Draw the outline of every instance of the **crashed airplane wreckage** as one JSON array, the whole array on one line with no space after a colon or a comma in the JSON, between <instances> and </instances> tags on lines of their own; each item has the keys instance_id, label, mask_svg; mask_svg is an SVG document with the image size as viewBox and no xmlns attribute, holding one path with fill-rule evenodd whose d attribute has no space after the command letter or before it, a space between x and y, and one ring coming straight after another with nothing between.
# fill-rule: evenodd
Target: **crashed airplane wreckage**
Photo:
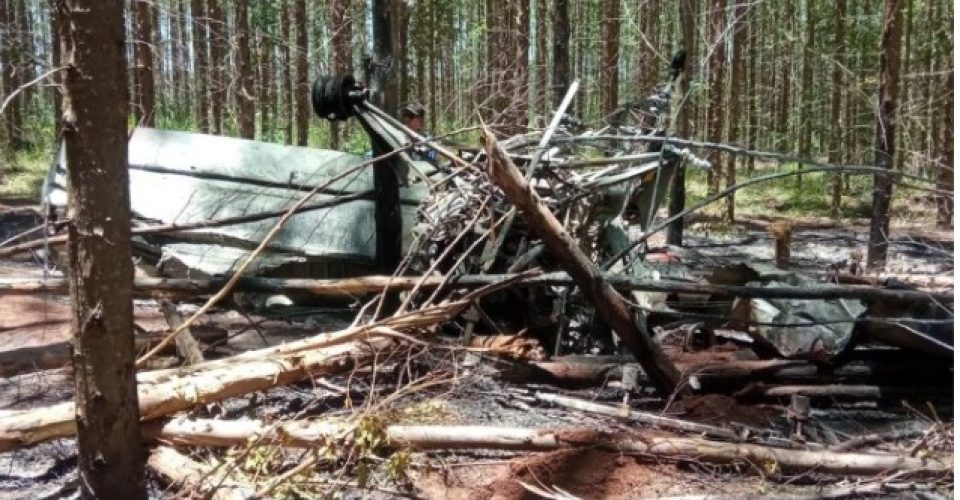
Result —
<instances>
[{"instance_id":1,"label":"crashed airplane wreckage","mask_svg":"<svg viewBox=\"0 0 960 500\"><path fill-rule=\"evenodd\" d=\"M573 85L545 131L488 141L486 148L458 147L454 155L435 141L420 137L367 101L368 92L349 77L322 78L313 86L312 103L319 117L332 120L355 118L369 135L374 157L394 152L368 169L362 155L199 134L137 128L129 141L130 183L136 252L142 272L170 280L206 280L208 289L222 282L274 230L285 211L309 192L317 193L282 225L246 273L247 290L309 295L317 289L284 278L324 280L382 274L402 277L377 281L379 286L409 289L400 310L437 304L440 290L487 285L510 278L518 285L484 298L479 307L470 307L451 329L465 340L482 331L525 331L552 354L617 352L626 347L664 387L679 384L679 374L666 361L652 337L662 326L687 323L690 332L739 331L736 340L749 343L760 356L827 362L840 359L860 342L879 342L944 359L953 357L952 295L880 289L870 301L867 288L841 290L761 263L726 263L714 269L696 270L675 262L664 264L646 258L647 247L635 243L659 228L654 222L675 172L683 166L710 167L690 151L671 144L666 133L672 89L684 60L675 56L668 80L648 98L621 107L591 131L565 113L578 85ZM44 184L44 202L63 218L65 166L62 154ZM440 149L450 162L436 167L407 153L413 145ZM521 273L532 271L548 273L527 279Z\"/></svg>"}]
</instances>

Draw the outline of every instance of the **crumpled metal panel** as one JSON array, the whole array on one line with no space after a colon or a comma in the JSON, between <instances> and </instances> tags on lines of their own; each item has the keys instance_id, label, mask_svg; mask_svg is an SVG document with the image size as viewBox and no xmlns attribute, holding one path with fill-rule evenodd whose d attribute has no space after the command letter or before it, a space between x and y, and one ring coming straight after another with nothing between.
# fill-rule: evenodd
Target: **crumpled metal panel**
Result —
<instances>
[{"instance_id":1,"label":"crumpled metal panel","mask_svg":"<svg viewBox=\"0 0 960 500\"><path fill-rule=\"evenodd\" d=\"M342 152L276 144L219 136L144 128L137 128L128 143L131 209L135 218L157 224L184 223L287 209L303 197L309 189L363 162L362 156ZM271 242L271 248L255 266L264 269L287 263L314 260L347 260L371 262L375 255L374 204L372 200L358 200L332 207L293 215ZM145 238L147 242L159 246L161 263L177 261L170 269L191 270L191 275L218 275L227 273L260 242L277 222L277 217L253 222ZM310 201L317 202L342 194L361 193L373 190L372 169L364 168L334 182ZM49 201L58 206L65 206L65 173L62 154L57 174L49 179L45 192ZM418 193L406 188L400 195L409 202L418 200ZM404 207L404 212L412 213L416 207Z\"/></svg>"}]
</instances>

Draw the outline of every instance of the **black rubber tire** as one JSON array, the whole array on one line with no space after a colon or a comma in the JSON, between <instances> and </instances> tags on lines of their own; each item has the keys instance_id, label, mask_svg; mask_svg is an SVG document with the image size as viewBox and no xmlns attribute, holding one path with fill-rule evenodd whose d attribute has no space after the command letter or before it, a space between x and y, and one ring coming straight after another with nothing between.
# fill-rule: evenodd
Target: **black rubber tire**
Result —
<instances>
[{"instance_id":1,"label":"black rubber tire","mask_svg":"<svg viewBox=\"0 0 960 500\"><path fill-rule=\"evenodd\" d=\"M353 113L353 100L349 93L357 89L356 81L352 75L323 76L316 80L311 91L311 100L313 108L318 117L332 121L337 120L347 120Z\"/></svg>"}]
</instances>

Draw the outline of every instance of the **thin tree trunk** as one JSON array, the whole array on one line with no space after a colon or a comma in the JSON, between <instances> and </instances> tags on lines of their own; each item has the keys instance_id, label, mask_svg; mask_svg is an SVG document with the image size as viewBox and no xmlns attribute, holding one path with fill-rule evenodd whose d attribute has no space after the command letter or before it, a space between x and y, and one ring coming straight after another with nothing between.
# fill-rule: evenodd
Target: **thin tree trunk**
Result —
<instances>
[{"instance_id":1,"label":"thin tree trunk","mask_svg":"<svg viewBox=\"0 0 960 500\"><path fill-rule=\"evenodd\" d=\"M680 137L691 138L691 121L694 117L691 90L691 81L696 73L697 59L695 48L695 25L696 19L695 10L696 0L679 0L678 15L681 27L681 44L687 56L687 62L679 83L680 105L677 117L677 132ZM685 166L681 166L676 172L671 185L668 213L671 217L683 212L685 204ZM667 236L667 242L672 245L682 246L683 237L683 222L682 218L674 222L668 227Z\"/></svg>"},{"instance_id":2,"label":"thin tree trunk","mask_svg":"<svg viewBox=\"0 0 960 500\"><path fill-rule=\"evenodd\" d=\"M570 54L570 35L569 4L568 0L555 0L554 7L553 46L553 105L559 105L571 81Z\"/></svg>"},{"instance_id":3,"label":"thin tree trunk","mask_svg":"<svg viewBox=\"0 0 960 500\"><path fill-rule=\"evenodd\" d=\"M64 32L66 26L56 5L57 0L49 0L49 9L51 25L51 50L52 54L51 61L53 67L63 67L62 45L61 42L64 38ZM62 84L63 80L62 73L58 72L51 77L54 83L53 92L54 113L53 117L55 136L59 142L62 130L63 102L63 93ZM0 94L4 91L2 85L0 85ZM0 4L0 11L5 8ZM4 145L0 142L0 150ZM2 26L0 26L0 31L2 31Z\"/></svg>"},{"instance_id":4,"label":"thin tree trunk","mask_svg":"<svg viewBox=\"0 0 960 500\"><path fill-rule=\"evenodd\" d=\"M778 95L778 119L776 127L777 135L777 149L786 150L789 143L791 76L793 49L790 42L790 29L792 25L793 11L793 2L787 2L783 4L783 21L779 31L781 32L779 50L780 72Z\"/></svg>"},{"instance_id":5,"label":"thin tree trunk","mask_svg":"<svg viewBox=\"0 0 960 500\"><path fill-rule=\"evenodd\" d=\"M195 119L198 130L203 133L210 133L208 92L209 84L208 51L208 40L206 4L205 0L191 0L192 29L193 29L192 37L194 60L194 69L193 73L195 97Z\"/></svg>"},{"instance_id":6,"label":"thin tree trunk","mask_svg":"<svg viewBox=\"0 0 960 500\"><path fill-rule=\"evenodd\" d=\"M877 167L891 169L895 153L896 115L901 41L900 32L902 0L884 0L879 82L880 81L875 161ZM892 177L884 174L874 175L874 184L872 202L872 213L867 260L868 267L875 269L882 269L886 263L889 229L889 214L893 185Z\"/></svg>"},{"instance_id":7,"label":"thin tree trunk","mask_svg":"<svg viewBox=\"0 0 960 500\"><path fill-rule=\"evenodd\" d=\"M294 0L294 29L296 29L296 83L291 106L296 106L296 144L300 146L306 146L308 139L310 112L306 104L309 93L309 80L307 64L308 42L306 4L305 0Z\"/></svg>"},{"instance_id":8,"label":"thin tree trunk","mask_svg":"<svg viewBox=\"0 0 960 500\"><path fill-rule=\"evenodd\" d=\"M548 112L547 107L549 97L547 75L547 0L536 0L536 54L535 63L536 95L534 108L536 116L541 116Z\"/></svg>"},{"instance_id":9,"label":"thin tree trunk","mask_svg":"<svg viewBox=\"0 0 960 500\"><path fill-rule=\"evenodd\" d=\"M235 21L237 41L237 65L240 87L237 95L239 136L243 138L253 139L255 134L254 93L254 76L251 64L250 43L250 30L246 1L235 1Z\"/></svg>"},{"instance_id":10,"label":"thin tree trunk","mask_svg":"<svg viewBox=\"0 0 960 500\"><path fill-rule=\"evenodd\" d=\"M0 94L5 96L9 95L18 87L17 80L17 70L14 61L16 50L16 34L17 29L15 21L14 9L10 2L0 0L0 34L4 35L0 39L0 64L2 64ZM19 99L13 99L3 114L3 125L5 129L6 143L2 146L10 155L20 142L20 127L18 123Z\"/></svg>"},{"instance_id":11,"label":"thin tree trunk","mask_svg":"<svg viewBox=\"0 0 960 500\"><path fill-rule=\"evenodd\" d=\"M812 128L813 94L812 90L813 84L813 69L814 59L813 54L816 41L814 30L815 26L813 10L813 0L805 0L805 37L803 49L801 76L801 98L799 103L801 122L800 126L799 149L800 156L806 158L811 157L812 135ZM802 185L802 175L796 175L796 186L799 191ZM804 164L798 164L796 168L801 169Z\"/></svg>"},{"instance_id":12,"label":"thin tree trunk","mask_svg":"<svg viewBox=\"0 0 960 500\"><path fill-rule=\"evenodd\" d=\"M833 44L834 54L832 64L832 93L830 117L830 139L828 157L830 163L838 164L842 163L841 152L841 130L850 124L842 122L841 111L843 87L843 73L845 57L845 34L846 0L835 0L834 7L834 37ZM840 216L842 201L842 175L836 172L832 177L831 217L837 220Z\"/></svg>"},{"instance_id":13,"label":"thin tree trunk","mask_svg":"<svg viewBox=\"0 0 960 500\"><path fill-rule=\"evenodd\" d=\"M120 1L72 0L59 3L66 27L65 55L71 67L65 75L65 137L71 222L68 226L68 251L70 291L72 307L71 328L74 333L74 366L77 436L81 495L85 498L146 498L143 449L141 445L134 359L132 292L133 270L130 249L129 201L127 158L127 85L123 5Z\"/></svg>"},{"instance_id":14,"label":"thin tree trunk","mask_svg":"<svg viewBox=\"0 0 960 500\"><path fill-rule=\"evenodd\" d=\"M212 133L218 135L223 133L223 125L227 86L226 81L225 61L226 51L226 21L220 0L207 0L208 10L208 25L210 41L210 58L211 76L210 80L211 90L211 114L212 118L211 127Z\"/></svg>"},{"instance_id":15,"label":"thin tree trunk","mask_svg":"<svg viewBox=\"0 0 960 500\"><path fill-rule=\"evenodd\" d=\"M728 128L727 132L728 142L733 143L741 142L739 136L740 107L743 93L742 84L742 74L745 70L742 58L743 47L745 39L746 25L745 18L748 8L745 3L739 2L735 6L732 30L734 34L733 39L733 48L731 76L730 80ZM726 159L726 174L725 185L728 189L736 183L736 155L728 155ZM728 223L733 224L735 217L735 197L732 193L726 200L726 219Z\"/></svg>"},{"instance_id":16,"label":"thin tree trunk","mask_svg":"<svg viewBox=\"0 0 960 500\"><path fill-rule=\"evenodd\" d=\"M352 21L350 17L350 4L348 0L332 0L331 5L332 57L333 74L349 74L353 72L352 56ZM339 149L343 146L345 139L346 122L334 121L331 124L331 149ZM417 79L418 91L422 93L422 73ZM418 60L418 68L422 70L422 64ZM415 49L420 50L419 43Z\"/></svg>"},{"instance_id":17,"label":"thin tree trunk","mask_svg":"<svg viewBox=\"0 0 960 500\"><path fill-rule=\"evenodd\" d=\"M619 0L605 0L601 12L602 18L601 22L602 30L602 58L600 78L602 89L601 114L606 115L614 111L618 103L619 71L618 63L619 59L620 5Z\"/></svg>"},{"instance_id":18,"label":"thin tree trunk","mask_svg":"<svg viewBox=\"0 0 960 500\"><path fill-rule=\"evenodd\" d=\"M290 0L280 0L280 27L281 61L282 85L284 114L284 143L293 144L294 120L295 107L293 97L293 83L291 73L291 44L292 46L290 19L291 15Z\"/></svg>"},{"instance_id":19,"label":"thin tree trunk","mask_svg":"<svg viewBox=\"0 0 960 500\"><path fill-rule=\"evenodd\" d=\"M707 125L709 142L718 143L722 140L723 135L724 109L723 97L725 58L724 36L725 24L726 0L711 0L709 42L709 75L708 80L710 101L708 107ZM709 154L708 158L712 166L708 173L708 194L715 194L719 189L719 181L721 174L719 153L714 151Z\"/></svg>"},{"instance_id":20,"label":"thin tree trunk","mask_svg":"<svg viewBox=\"0 0 960 500\"><path fill-rule=\"evenodd\" d=\"M758 121L759 108L757 104L758 100L758 81L760 77L759 72L761 67L760 60L760 50L757 42L760 37L760 25L763 21L759 14L754 14L752 22L748 23L750 33L747 59L749 66L749 76L746 93L747 135L747 147L752 150L757 148ZM755 166L755 157L749 156L746 160L746 172L748 177L753 175Z\"/></svg>"},{"instance_id":21,"label":"thin tree trunk","mask_svg":"<svg viewBox=\"0 0 960 500\"><path fill-rule=\"evenodd\" d=\"M134 50L136 66L134 72L134 115L137 123L142 126L153 127L155 122L154 117L155 90L154 79L154 55L153 20L151 14L151 0L134 0Z\"/></svg>"},{"instance_id":22,"label":"thin tree trunk","mask_svg":"<svg viewBox=\"0 0 960 500\"><path fill-rule=\"evenodd\" d=\"M953 90L953 80L954 68L953 49L951 49L946 58L947 63L944 78L944 88L946 92L946 98L942 108L947 111L943 114L943 122L941 132L940 153L937 177L939 189L952 194L948 195L944 194L939 196L938 201L937 223L939 227L945 229L953 227L954 209L954 160L953 149L954 135L953 112L954 101Z\"/></svg>"}]
</instances>

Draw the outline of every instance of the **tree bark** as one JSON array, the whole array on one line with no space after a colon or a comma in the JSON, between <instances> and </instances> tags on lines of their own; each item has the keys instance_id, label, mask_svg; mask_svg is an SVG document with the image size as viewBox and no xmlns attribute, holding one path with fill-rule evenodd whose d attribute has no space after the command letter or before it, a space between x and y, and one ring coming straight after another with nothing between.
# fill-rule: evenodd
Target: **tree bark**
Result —
<instances>
[{"instance_id":1,"label":"tree bark","mask_svg":"<svg viewBox=\"0 0 960 500\"><path fill-rule=\"evenodd\" d=\"M306 146L308 139L310 112L307 105L307 101L309 93L309 80L307 63L308 45L308 24L305 0L294 0L294 27L296 31L296 84L292 98L296 108L296 144L300 146Z\"/></svg>"},{"instance_id":2,"label":"tree bark","mask_svg":"<svg viewBox=\"0 0 960 500\"><path fill-rule=\"evenodd\" d=\"M216 135L223 134L223 125L227 86L225 65L227 32L226 21L221 3L222 0L207 0L208 12L208 31L210 39L210 61L211 115L212 119L211 126L211 132Z\"/></svg>"},{"instance_id":3,"label":"tree bark","mask_svg":"<svg viewBox=\"0 0 960 500\"><path fill-rule=\"evenodd\" d=\"M935 477L952 471L952 462L948 457L938 456L919 458L889 454L874 454L795 450L740 443L728 443L697 438L659 437L638 434L621 434L585 427L561 428L533 428L474 426L388 426L385 430L388 446L398 448L407 447L418 450L486 449L540 451L586 447L598 448L616 453L639 454L666 459L690 459L712 463L732 463L749 462L759 471L766 470L772 464L784 472L799 472L813 470L828 474L851 475L874 475L901 471L922 476ZM244 445L255 439L265 446L278 444L311 448L323 445L333 438L350 434L350 427L328 422L285 422L279 425L271 425L253 420L188 420L171 420L159 428L151 428L151 434L177 444L225 447Z\"/></svg>"},{"instance_id":4,"label":"tree bark","mask_svg":"<svg viewBox=\"0 0 960 500\"><path fill-rule=\"evenodd\" d=\"M727 137L729 143L740 143L739 128L741 102L743 98L742 74L745 72L742 55L746 31L746 17L749 6L739 1L734 7L732 24L733 38L733 48L728 106L729 111ZM736 184L736 155L727 155L726 164L725 187L729 188ZM726 209L725 218L728 224L733 224L735 219L735 195L732 194L726 198Z\"/></svg>"},{"instance_id":5,"label":"tree bark","mask_svg":"<svg viewBox=\"0 0 960 500\"><path fill-rule=\"evenodd\" d=\"M800 156L804 158L811 158L813 117L813 79L814 51L817 38L815 36L815 26L813 6L814 0L805 0L804 20L805 24L805 36L802 51L801 86L798 105L800 109L800 129L798 149ZM802 186L802 175L797 175L795 180L798 192ZM802 169L804 164L798 163L797 168Z\"/></svg>"},{"instance_id":6,"label":"tree bark","mask_svg":"<svg viewBox=\"0 0 960 500\"><path fill-rule=\"evenodd\" d=\"M142 126L153 127L155 122L154 115L155 94L154 75L154 56L153 49L155 45L153 37L153 19L151 13L152 0L134 0L134 52L135 56L134 85L134 116L137 123Z\"/></svg>"},{"instance_id":7,"label":"tree bark","mask_svg":"<svg viewBox=\"0 0 960 500\"><path fill-rule=\"evenodd\" d=\"M122 1L73 0L60 3L62 19L67 20L65 52L70 67L65 76L65 114L68 118L64 126L71 223L67 225L70 295L72 306L71 328L74 333L75 420L70 420L74 407L65 415L69 424L77 429L81 496L85 498L146 498L143 451L138 438L140 434L134 360L132 288L133 270L130 249L129 200L127 160L127 75L124 48L124 11Z\"/></svg>"},{"instance_id":8,"label":"tree bark","mask_svg":"<svg viewBox=\"0 0 960 500\"><path fill-rule=\"evenodd\" d=\"M568 0L555 0L554 5L553 48L553 105L558 107L571 81L570 70L570 33L569 4Z\"/></svg>"},{"instance_id":9,"label":"tree bark","mask_svg":"<svg viewBox=\"0 0 960 500\"><path fill-rule=\"evenodd\" d=\"M834 25L832 87L830 118L830 133L828 161L834 164L842 163L841 146L841 129L850 125L843 122L842 112L843 74L845 63L845 36L846 0L834 0ZM841 173L834 173L832 177L831 218L839 219L842 205L842 177Z\"/></svg>"},{"instance_id":10,"label":"tree bark","mask_svg":"<svg viewBox=\"0 0 960 500\"><path fill-rule=\"evenodd\" d=\"M62 47L61 42L64 38L63 31L67 28L62 19L56 4L57 0L49 0L49 10L51 29L51 63L53 67L63 67ZM53 118L55 137L60 138L62 130L63 102L63 92L62 85L63 77L60 71L51 76L53 83L53 91L52 91L54 110ZM0 83L0 93L4 92L3 86ZM2 19L0 19L0 31L2 31ZM0 4L0 12L5 8ZM0 150L4 147L0 141ZM0 49L0 54L2 54L2 49Z\"/></svg>"},{"instance_id":11,"label":"tree bark","mask_svg":"<svg viewBox=\"0 0 960 500\"><path fill-rule=\"evenodd\" d=\"M947 56L945 73L943 77L946 97L943 107L943 122L941 130L939 162L937 174L938 188L951 195L943 194L938 197L937 226L944 229L953 228L954 210L954 153L953 149L954 137L953 109L954 103L953 87L954 79L954 65L952 43L951 48Z\"/></svg>"},{"instance_id":12,"label":"tree bark","mask_svg":"<svg viewBox=\"0 0 960 500\"><path fill-rule=\"evenodd\" d=\"M677 134L684 138L691 138L691 121L695 116L692 111L691 81L695 74L697 55L695 49L695 0L679 0L678 15L681 27L681 45L687 56L687 62L679 83L679 93L681 101L677 117ZM668 215L672 217L684 211L686 194L685 187L685 164L677 169L670 187L670 195L668 205ZM683 222L682 218L670 224L667 231L667 244L681 246L683 241Z\"/></svg>"},{"instance_id":13,"label":"tree bark","mask_svg":"<svg viewBox=\"0 0 960 500\"><path fill-rule=\"evenodd\" d=\"M349 74L353 73L352 54L352 21L350 15L350 2L346 0L332 0L331 2L332 58L333 74ZM346 122L334 121L330 123L331 133L331 149L340 149L343 145L345 140ZM422 92L422 78L417 79L418 91Z\"/></svg>"},{"instance_id":14,"label":"tree bark","mask_svg":"<svg viewBox=\"0 0 960 500\"><path fill-rule=\"evenodd\" d=\"M604 0L601 12L602 19L601 23L602 29L602 52L600 80L602 87L602 96L601 111L602 115L606 115L614 111L618 103L619 71L619 45L620 23L620 0Z\"/></svg>"},{"instance_id":15,"label":"tree bark","mask_svg":"<svg viewBox=\"0 0 960 500\"><path fill-rule=\"evenodd\" d=\"M601 317L627 346L659 389L668 394L679 389L680 374L649 335L644 326L636 321L623 299L603 278L597 266L590 261L577 244L524 180L522 175L499 145L493 135L486 130L486 149L488 160L488 175L505 193L508 198L526 217L530 226L537 232L550 252L583 290L587 293Z\"/></svg>"},{"instance_id":16,"label":"tree bark","mask_svg":"<svg viewBox=\"0 0 960 500\"><path fill-rule=\"evenodd\" d=\"M280 18L280 31L281 57L280 66L283 98L284 115L283 132L285 144L293 144L295 106L293 96L294 88L291 73L291 49L292 45L290 19L291 15L290 0L280 0L279 12Z\"/></svg>"},{"instance_id":17,"label":"tree bark","mask_svg":"<svg viewBox=\"0 0 960 500\"><path fill-rule=\"evenodd\" d=\"M878 168L892 169L895 152L897 95L899 80L900 48L901 43L900 30L903 0L884 0L879 82L878 117L876 130L875 163ZM888 244L890 199L893 191L893 180L889 175L877 174L874 178L874 185L872 199L872 213L867 258L867 266L872 269L880 269L885 268Z\"/></svg>"},{"instance_id":18,"label":"tree bark","mask_svg":"<svg viewBox=\"0 0 960 500\"><path fill-rule=\"evenodd\" d=\"M209 85L208 40L206 0L191 0L192 32L193 56L194 65L193 70L194 87L195 115L196 126L201 133L210 133L208 89Z\"/></svg>"},{"instance_id":19,"label":"tree bark","mask_svg":"<svg viewBox=\"0 0 960 500\"><path fill-rule=\"evenodd\" d=\"M255 135L255 124L254 101L255 97L254 82L254 74L251 61L249 16L246 1L235 1L235 16L237 55L236 65L239 79L239 88L237 94L237 114L239 133L241 138L253 139Z\"/></svg>"},{"instance_id":20,"label":"tree bark","mask_svg":"<svg viewBox=\"0 0 960 500\"><path fill-rule=\"evenodd\" d=\"M709 142L717 143L721 142L723 135L724 104L722 101L724 93L725 45L725 30L726 0L711 0L709 18L709 74L708 78L709 94L709 101L707 113L707 134ZM708 173L708 193L712 195L718 191L721 172L720 154L714 150L706 156L712 165Z\"/></svg>"},{"instance_id":21,"label":"tree bark","mask_svg":"<svg viewBox=\"0 0 960 500\"><path fill-rule=\"evenodd\" d=\"M17 87L15 76L17 72L14 62L16 25L12 10L5 1L0 1L0 41L0 80L0 94L6 96L11 94ZM15 99L8 104L8 108L3 114L3 126L5 130L5 144L1 145L9 156L18 143L20 131L16 116L19 111L19 102Z\"/></svg>"}]
</instances>

